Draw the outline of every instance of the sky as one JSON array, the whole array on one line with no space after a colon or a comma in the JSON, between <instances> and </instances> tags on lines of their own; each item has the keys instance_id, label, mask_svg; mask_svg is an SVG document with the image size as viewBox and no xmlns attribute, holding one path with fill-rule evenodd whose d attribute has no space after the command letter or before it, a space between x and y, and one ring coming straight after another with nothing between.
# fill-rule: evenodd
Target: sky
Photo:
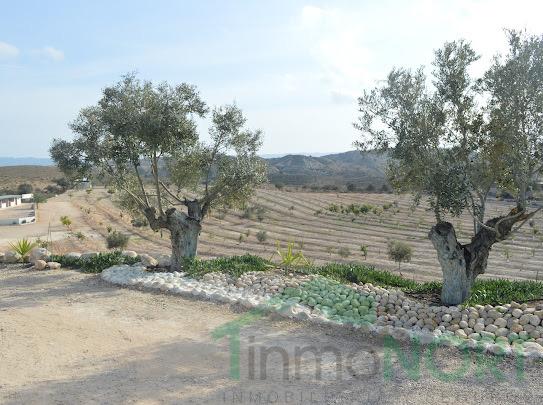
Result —
<instances>
[{"instance_id":1,"label":"sky","mask_svg":"<svg viewBox=\"0 0 543 405\"><path fill-rule=\"evenodd\" d=\"M295 0L209 1L72 0L24 1L0 0L0 156L21 157L47 157L52 138L71 138L68 126L81 108L97 103L103 88L118 81L123 74L135 71L143 79L174 84L186 82L197 86L204 100L211 106L235 102L245 113L248 128L264 130L263 154L337 152L349 150L359 135L352 125L357 116L357 96L383 79L393 67L417 67L430 64L435 50L445 42L461 38L468 40L482 56L476 69L482 73L495 53L505 51L504 28L524 29L533 34L542 34L543 0L447 0L441 1L417 0L299 1ZM198 125L205 140L206 121Z\"/></svg>"}]
</instances>

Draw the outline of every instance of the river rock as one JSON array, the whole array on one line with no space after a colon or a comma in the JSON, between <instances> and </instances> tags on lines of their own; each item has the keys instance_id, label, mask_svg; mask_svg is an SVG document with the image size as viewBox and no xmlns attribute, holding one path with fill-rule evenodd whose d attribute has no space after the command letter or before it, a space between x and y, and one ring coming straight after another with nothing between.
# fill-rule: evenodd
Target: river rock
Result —
<instances>
[{"instance_id":1,"label":"river rock","mask_svg":"<svg viewBox=\"0 0 543 405\"><path fill-rule=\"evenodd\" d=\"M541 320L540 320L539 316L535 315L531 315L530 318L530 324L534 326L538 326L539 325Z\"/></svg>"},{"instance_id":2,"label":"river rock","mask_svg":"<svg viewBox=\"0 0 543 405\"><path fill-rule=\"evenodd\" d=\"M122 251L122 256L130 258L134 258L134 259L138 257L138 256L137 252L128 250L124 250L126 251Z\"/></svg>"},{"instance_id":3,"label":"river rock","mask_svg":"<svg viewBox=\"0 0 543 405\"><path fill-rule=\"evenodd\" d=\"M86 253L81 254L80 258L83 260L86 260L91 259L98 256L99 253L97 252L84 252Z\"/></svg>"},{"instance_id":4,"label":"river rock","mask_svg":"<svg viewBox=\"0 0 543 405\"><path fill-rule=\"evenodd\" d=\"M139 255L142 265L146 267L151 268L157 267L159 263L156 259L149 255L144 253Z\"/></svg>"}]
</instances>

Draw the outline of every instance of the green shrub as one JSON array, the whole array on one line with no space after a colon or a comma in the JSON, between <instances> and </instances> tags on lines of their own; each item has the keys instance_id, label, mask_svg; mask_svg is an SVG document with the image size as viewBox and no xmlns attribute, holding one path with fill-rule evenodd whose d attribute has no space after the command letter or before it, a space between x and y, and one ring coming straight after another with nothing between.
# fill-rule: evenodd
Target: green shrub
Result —
<instances>
[{"instance_id":1,"label":"green shrub","mask_svg":"<svg viewBox=\"0 0 543 405\"><path fill-rule=\"evenodd\" d=\"M267 232L263 230L260 230L256 235L257 240L261 243L265 242L267 239Z\"/></svg>"},{"instance_id":2,"label":"green shrub","mask_svg":"<svg viewBox=\"0 0 543 405\"><path fill-rule=\"evenodd\" d=\"M80 241L85 240L86 238L86 237L83 233L79 231L79 232L74 233L74 236Z\"/></svg>"},{"instance_id":3,"label":"green shrub","mask_svg":"<svg viewBox=\"0 0 543 405\"><path fill-rule=\"evenodd\" d=\"M121 249L125 248L128 244L130 237L131 236L127 235L121 233L117 231L111 231L106 238L107 245L108 249L117 249L117 248Z\"/></svg>"},{"instance_id":4,"label":"green shrub","mask_svg":"<svg viewBox=\"0 0 543 405\"><path fill-rule=\"evenodd\" d=\"M302 251L303 243L299 243L300 249L297 253L294 249L295 242L288 242L285 250L282 249L279 241L277 241L276 246L277 250L276 251L280 258L280 265L284 268L289 268L301 266L306 266L311 264L309 260L304 256Z\"/></svg>"},{"instance_id":5,"label":"green shrub","mask_svg":"<svg viewBox=\"0 0 543 405\"><path fill-rule=\"evenodd\" d=\"M38 237L35 242L36 246L43 248L48 248L50 246L50 242L49 241L45 241Z\"/></svg>"},{"instance_id":6,"label":"green shrub","mask_svg":"<svg viewBox=\"0 0 543 405\"><path fill-rule=\"evenodd\" d=\"M67 216L61 216L60 219L61 224L69 230L71 231L72 222L70 218Z\"/></svg>"},{"instance_id":7,"label":"green shrub","mask_svg":"<svg viewBox=\"0 0 543 405\"><path fill-rule=\"evenodd\" d=\"M17 253L21 256L21 260L24 262L28 262L28 257L32 249L36 246L36 242L31 242L26 238L22 238L24 239L18 240L14 243L9 243L9 244L13 251Z\"/></svg>"},{"instance_id":8,"label":"green shrub","mask_svg":"<svg viewBox=\"0 0 543 405\"><path fill-rule=\"evenodd\" d=\"M367 259L368 251L368 246L366 245L361 245L360 248L361 254L363 255L364 259Z\"/></svg>"},{"instance_id":9,"label":"green shrub","mask_svg":"<svg viewBox=\"0 0 543 405\"><path fill-rule=\"evenodd\" d=\"M142 217L137 217L131 220L131 222L132 226L137 227L143 227L148 226L148 222L146 218Z\"/></svg>"},{"instance_id":10,"label":"green shrub","mask_svg":"<svg viewBox=\"0 0 543 405\"><path fill-rule=\"evenodd\" d=\"M64 267L78 268L85 272L94 273L99 273L105 269L115 265L126 264L130 265L138 262L140 258L131 258L123 256L120 251L116 251L112 252L100 253L96 256L84 259L82 258L76 258L59 255L53 255L50 260L58 262Z\"/></svg>"},{"instance_id":11,"label":"green shrub","mask_svg":"<svg viewBox=\"0 0 543 405\"><path fill-rule=\"evenodd\" d=\"M342 205L344 204L339 205L332 203L327 208L327 210L334 213L351 214L357 216L361 215L365 215L369 213L372 213L376 215L381 215L383 210L379 207L375 206L371 204L363 203L365 204L356 204L352 203L347 206Z\"/></svg>"}]
</instances>

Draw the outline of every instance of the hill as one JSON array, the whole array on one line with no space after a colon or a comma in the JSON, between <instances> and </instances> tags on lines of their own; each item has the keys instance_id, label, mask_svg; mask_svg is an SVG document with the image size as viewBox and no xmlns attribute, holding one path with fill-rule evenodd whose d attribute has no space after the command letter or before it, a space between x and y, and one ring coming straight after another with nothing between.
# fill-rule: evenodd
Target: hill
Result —
<instances>
[{"instance_id":1,"label":"hill","mask_svg":"<svg viewBox=\"0 0 543 405\"><path fill-rule=\"evenodd\" d=\"M32 184L35 189L43 189L52 184L54 179L64 177L57 167L53 166L48 166L29 165L25 166L10 166L0 167L0 192L15 191L19 184L26 183Z\"/></svg>"},{"instance_id":2,"label":"hill","mask_svg":"<svg viewBox=\"0 0 543 405\"><path fill-rule=\"evenodd\" d=\"M385 182L386 155L373 152L348 151L348 152L327 155L317 157L301 155L289 155L278 158L266 159L269 166L269 180L273 183L281 183L289 185L335 185L339 186L351 183L358 187L365 187L370 184L378 187Z\"/></svg>"},{"instance_id":3,"label":"hill","mask_svg":"<svg viewBox=\"0 0 543 405\"><path fill-rule=\"evenodd\" d=\"M370 152L348 151L348 152L317 156L297 155L293 154L275 158L264 159L268 165L268 178L271 183L298 186L334 186L343 187L350 183L360 189L372 184L376 187L380 187L385 181L384 171L386 163L386 155ZM35 183L38 187L44 183L48 184L55 178L62 177L59 171L52 165L50 160L37 158L0 158L0 172L1 188L7 189L24 182ZM141 166L143 176L150 178L150 170L145 164ZM43 162L32 165L16 164L25 161ZM164 164L160 162L162 170Z\"/></svg>"}]
</instances>

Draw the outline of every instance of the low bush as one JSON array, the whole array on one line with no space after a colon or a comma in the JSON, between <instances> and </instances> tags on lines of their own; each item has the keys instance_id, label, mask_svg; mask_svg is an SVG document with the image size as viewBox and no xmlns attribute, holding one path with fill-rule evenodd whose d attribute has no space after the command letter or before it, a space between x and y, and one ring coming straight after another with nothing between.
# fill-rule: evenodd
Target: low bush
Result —
<instances>
[{"instance_id":1,"label":"low bush","mask_svg":"<svg viewBox=\"0 0 543 405\"><path fill-rule=\"evenodd\" d=\"M334 213L351 214L356 215L354 216L365 215L371 213L380 216L383 212L383 208L375 206L371 204L350 204L346 206L342 204L338 205L332 202L327 208L327 210Z\"/></svg>"},{"instance_id":2,"label":"low bush","mask_svg":"<svg viewBox=\"0 0 543 405\"><path fill-rule=\"evenodd\" d=\"M60 219L61 224L65 227L70 231L71 231L72 222L70 218L67 216L61 216Z\"/></svg>"},{"instance_id":3,"label":"low bush","mask_svg":"<svg viewBox=\"0 0 543 405\"><path fill-rule=\"evenodd\" d=\"M74 237L80 241L85 240L86 238L86 237L82 232L78 231L79 232L73 233Z\"/></svg>"},{"instance_id":4,"label":"low bush","mask_svg":"<svg viewBox=\"0 0 543 405\"><path fill-rule=\"evenodd\" d=\"M120 251L116 251L112 252L100 253L96 256L88 258L77 258L58 255L52 255L51 260L59 263L64 267L77 268L89 273L100 273L105 269L114 265L127 264L131 265L138 262L140 258L131 258L123 256Z\"/></svg>"},{"instance_id":5,"label":"low bush","mask_svg":"<svg viewBox=\"0 0 543 405\"><path fill-rule=\"evenodd\" d=\"M236 256L206 260L202 260L197 258L190 260L186 260L183 265L183 271L192 277L196 278L200 278L205 274L213 272L221 272L229 274L234 277L238 277L244 273L255 271L264 271L274 267L272 263L260 257L247 254L242 256Z\"/></svg>"},{"instance_id":6,"label":"low bush","mask_svg":"<svg viewBox=\"0 0 543 405\"><path fill-rule=\"evenodd\" d=\"M107 235L106 240L108 249L116 249L120 248L121 249L125 248L128 244L130 237L131 236L127 235L121 233L117 231L113 231Z\"/></svg>"},{"instance_id":7,"label":"low bush","mask_svg":"<svg viewBox=\"0 0 543 405\"><path fill-rule=\"evenodd\" d=\"M267 232L263 230L259 230L261 231L257 232L256 237L258 241L258 242L262 243L266 241L267 239Z\"/></svg>"},{"instance_id":8,"label":"low bush","mask_svg":"<svg viewBox=\"0 0 543 405\"><path fill-rule=\"evenodd\" d=\"M148 226L148 222L146 218L142 217L137 217L131 220L131 222L132 226L137 227L144 227Z\"/></svg>"},{"instance_id":9,"label":"low bush","mask_svg":"<svg viewBox=\"0 0 543 405\"><path fill-rule=\"evenodd\" d=\"M294 242L288 242L286 248L283 250L279 241L276 241L276 253L280 258L280 266L284 268L289 269L294 267L305 266L309 266L310 262L304 255L302 249L303 243L299 244L299 251L295 252L294 247L295 246Z\"/></svg>"}]
</instances>

